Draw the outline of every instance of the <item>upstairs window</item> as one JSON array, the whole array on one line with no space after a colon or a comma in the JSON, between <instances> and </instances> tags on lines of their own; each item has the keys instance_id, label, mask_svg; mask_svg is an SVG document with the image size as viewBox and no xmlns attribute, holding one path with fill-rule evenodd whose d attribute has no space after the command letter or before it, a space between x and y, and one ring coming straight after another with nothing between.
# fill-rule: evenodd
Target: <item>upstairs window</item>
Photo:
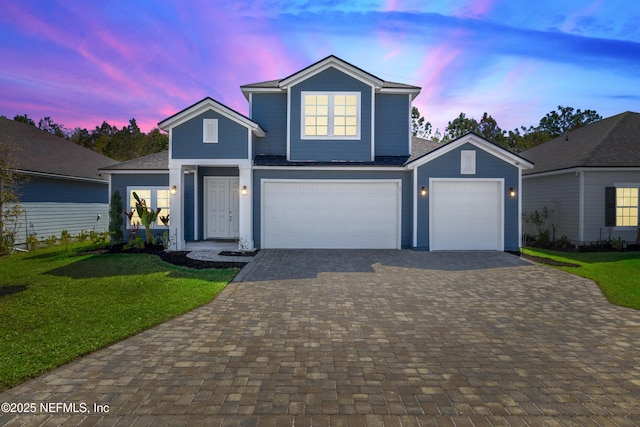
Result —
<instances>
[{"instance_id":1,"label":"upstairs window","mask_svg":"<svg viewBox=\"0 0 640 427\"><path fill-rule=\"evenodd\" d=\"M301 135L302 139L360 139L360 94L356 92L302 92L302 128Z\"/></svg>"}]
</instances>

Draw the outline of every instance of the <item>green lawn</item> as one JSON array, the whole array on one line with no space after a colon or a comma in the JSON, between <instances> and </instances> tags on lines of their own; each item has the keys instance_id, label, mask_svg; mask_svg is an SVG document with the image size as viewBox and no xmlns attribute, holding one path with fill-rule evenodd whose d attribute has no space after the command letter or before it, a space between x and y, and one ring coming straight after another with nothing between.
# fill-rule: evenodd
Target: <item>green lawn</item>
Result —
<instances>
[{"instance_id":1,"label":"green lawn","mask_svg":"<svg viewBox=\"0 0 640 427\"><path fill-rule=\"evenodd\" d=\"M547 258L580 265L580 267L556 267L565 271L596 281L609 301L618 305L640 309L640 252L587 252L583 253L563 252L534 248L528 248L521 250L524 254Z\"/></svg>"},{"instance_id":2,"label":"green lawn","mask_svg":"<svg viewBox=\"0 0 640 427\"><path fill-rule=\"evenodd\" d=\"M141 254L99 254L87 252L92 249L87 243L56 247L0 257L0 391L83 355L132 335L211 301L237 273L237 269L216 270L212 269L194 270L165 263L158 256ZM2 296L4 287L27 287L23 291Z\"/></svg>"}]
</instances>

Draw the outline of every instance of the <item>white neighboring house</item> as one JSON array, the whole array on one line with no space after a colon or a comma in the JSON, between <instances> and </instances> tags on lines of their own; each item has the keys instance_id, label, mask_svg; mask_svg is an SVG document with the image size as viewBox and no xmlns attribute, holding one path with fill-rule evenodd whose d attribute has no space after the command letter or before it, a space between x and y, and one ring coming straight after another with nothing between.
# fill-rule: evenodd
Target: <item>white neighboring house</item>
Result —
<instances>
[{"instance_id":1,"label":"white neighboring house","mask_svg":"<svg viewBox=\"0 0 640 427\"><path fill-rule=\"evenodd\" d=\"M521 153L526 158L535 164L534 168L523 173L523 212L525 216L546 206L551 212L548 225L550 230L555 226L555 239L565 236L575 243L582 244L618 238L634 244L639 235L640 143L640 113L625 112L585 126ZM529 233L536 234L531 228L525 228Z\"/></svg>"},{"instance_id":2,"label":"white neighboring house","mask_svg":"<svg viewBox=\"0 0 640 427\"><path fill-rule=\"evenodd\" d=\"M108 213L109 195L108 178L101 176L97 169L117 162L110 158L39 129L34 126L0 117L0 141L9 145L16 155L15 171L27 178L27 182L20 187L20 204L24 211L20 220L15 244L24 244L28 235L35 235L39 241L51 236L60 236L62 231L66 230L72 235L76 235L83 231L107 231L109 222Z\"/></svg>"}]
</instances>

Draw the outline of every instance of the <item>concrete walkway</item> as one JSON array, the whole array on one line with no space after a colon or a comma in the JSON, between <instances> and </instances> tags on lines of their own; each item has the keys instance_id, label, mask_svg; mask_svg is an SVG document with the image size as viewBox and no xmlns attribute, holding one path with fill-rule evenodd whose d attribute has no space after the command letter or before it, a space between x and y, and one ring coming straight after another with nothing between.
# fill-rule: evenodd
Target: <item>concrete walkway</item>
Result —
<instances>
[{"instance_id":1,"label":"concrete walkway","mask_svg":"<svg viewBox=\"0 0 640 427\"><path fill-rule=\"evenodd\" d=\"M608 304L595 283L544 266L534 265L504 253L434 253L403 251L261 251L239 280L230 284L212 303L0 394L0 402L37 403L36 415L0 414L0 425L83 425L410 426L559 425L640 426L640 312ZM90 413L70 413L72 404L86 404ZM68 404L59 410L52 403ZM40 403L50 404L42 412Z\"/></svg>"}]
</instances>

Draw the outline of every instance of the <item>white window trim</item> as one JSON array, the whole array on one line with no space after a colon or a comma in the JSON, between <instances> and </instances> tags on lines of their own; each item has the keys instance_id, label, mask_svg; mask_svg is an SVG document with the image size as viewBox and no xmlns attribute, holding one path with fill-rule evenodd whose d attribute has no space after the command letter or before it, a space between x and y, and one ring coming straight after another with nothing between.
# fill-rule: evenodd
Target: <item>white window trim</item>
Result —
<instances>
[{"instance_id":1,"label":"white window trim","mask_svg":"<svg viewBox=\"0 0 640 427\"><path fill-rule=\"evenodd\" d=\"M613 185L616 189L616 212L618 207L617 202L617 188L637 188L639 193L640 198L640 183L615 183ZM635 229L640 226L640 199L637 206L638 210L638 216L639 216L637 225L625 226L621 225L615 225L613 228L615 230L620 230L622 231ZM616 213L616 224L617 224L617 211Z\"/></svg>"},{"instance_id":2,"label":"white window trim","mask_svg":"<svg viewBox=\"0 0 640 427\"><path fill-rule=\"evenodd\" d=\"M131 212L131 208L135 210L135 204L133 207L131 204L131 194L133 191L138 192L142 190L147 190L151 191L151 200L148 207L152 208L155 211L157 208L157 190L165 190L169 191L169 187L163 186L128 186L126 195L127 199L127 212ZM142 223L141 222L139 225L139 229L143 230L147 228ZM152 229L159 226L156 221L152 227ZM167 210L161 210L161 217L166 215L162 213ZM134 225L129 222L128 227L130 228ZM171 206L169 206L169 211L170 213Z\"/></svg>"},{"instance_id":3,"label":"white window trim","mask_svg":"<svg viewBox=\"0 0 640 427\"><path fill-rule=\"evenodd\" d=\"M203 143L218 143L219 137L218 119L203 119ZM214 128L212 134L208 132L210 127Z\"/></svg>"},{"instance_id":4,"label":"white window trim","mask_svg":"<svg viewBox=\"0 0 640 427\"><path fill-rule=\"evenodd\" d=\"M361 92L337 91L302 91L300 101L301 106L300 115L300 136L302 140L361 140L361 129L362 125L361 120ZM305 134L305 97L308 95L324 95L328 96L329 100L328 129L328 135L324 136L309 136ZM334 117L334 96L356 96L356 106L357 116L356 118L357 126L356 136L333 135Z\"/></svg>"}]
</instances>

